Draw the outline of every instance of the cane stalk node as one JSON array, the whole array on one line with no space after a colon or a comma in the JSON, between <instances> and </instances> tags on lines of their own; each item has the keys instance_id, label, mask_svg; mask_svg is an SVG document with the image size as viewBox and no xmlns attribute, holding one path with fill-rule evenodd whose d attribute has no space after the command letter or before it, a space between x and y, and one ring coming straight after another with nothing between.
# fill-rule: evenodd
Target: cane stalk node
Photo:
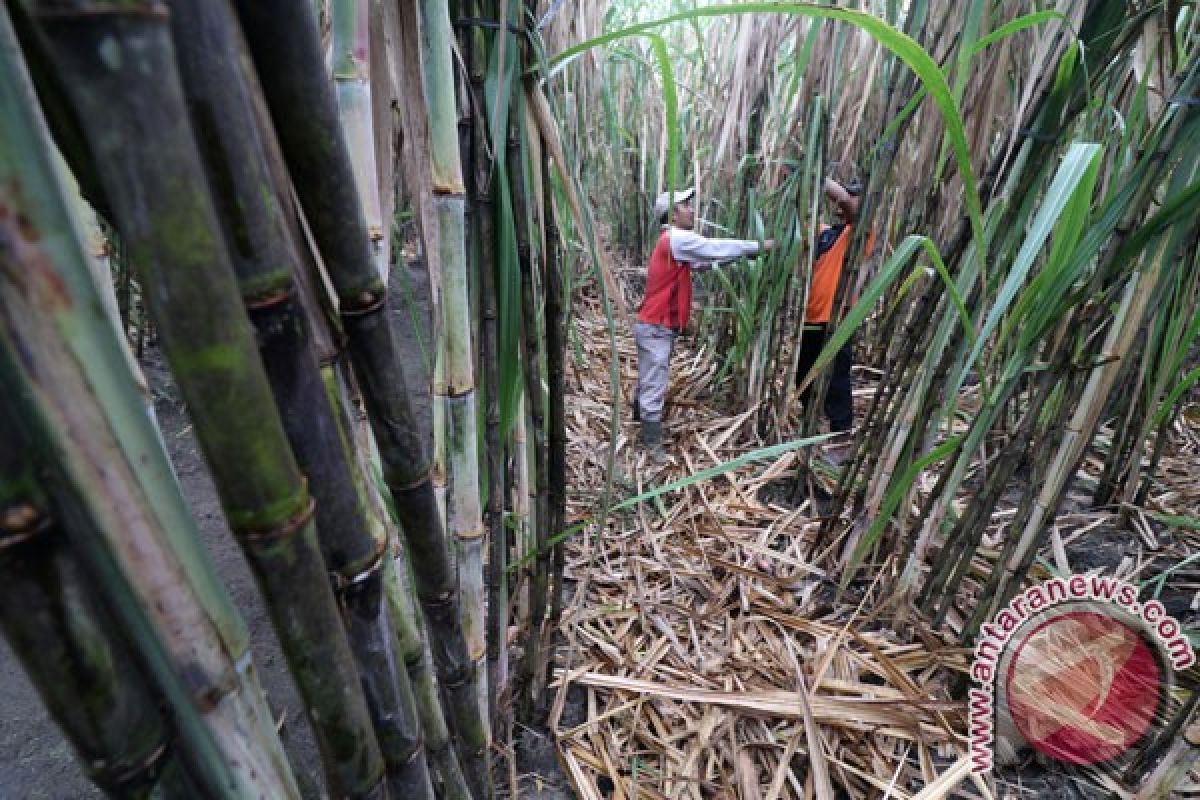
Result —
<instances>
[{"instance_id":1,"label":"cane stalk node","mask_svg":"<svg viewBox=\"0 0 1200 800\"><path fill-rule=\"evenodd\" d=\"M330 576L334 591L338 595L342 594L364 584L381 571L385 565L384 558L387 551L387 540L381 540L373 556L365 568L349 574L349 570L337 571L331 571Z\"/></svg>"},{"instance_id":2,"label":"cane stalk node","mask_svg":"<svg viewBox=\"0 0 1200 800\"><path fill-rule=\"evenodd\" d=\"M382 309L386 302L386 290L382 288L361 290L355 297L341 300L340 311L342 317L360 317L368 315Z\"/></svg>"},{"instance_id":3,"label":"cane stalk node","mask_svg":"<svg viewBox=\"0 0 1200 800\"><path fill-rule=\"evenodd\" d=\"M249 312L272 308L282 305L290 300L294 294L294 286L289 285L285 287L267 291L253 297L245 298L245 306Z\"/></svg>"},{"instance_id":4,"label":"cane stalk node","mask_svg":"<svg viewBox=\"0 0 1200 800\"><path fill-rule=\"evenodd\" d=\"M265 528L259 528L247 526L235 526L234 531L238 536L247 540L258 542L274 541L289 536L302 529L312 518L315 512L315 501L311 496L307 496L307 490L305 489L307 501L301 511L289 518L279 525Z\"/></svg>"},{"instance_id":5,"label":"cane stalk node","mask_svg":"<svg viewBox=\"0 0 1200 800\"><path fill-rule=\"evenodd\" d=\"M52 518L30 503L17 503L0 512L0 550L27 542L46 532L52 525Z\"/></svg>"}]
</instances>

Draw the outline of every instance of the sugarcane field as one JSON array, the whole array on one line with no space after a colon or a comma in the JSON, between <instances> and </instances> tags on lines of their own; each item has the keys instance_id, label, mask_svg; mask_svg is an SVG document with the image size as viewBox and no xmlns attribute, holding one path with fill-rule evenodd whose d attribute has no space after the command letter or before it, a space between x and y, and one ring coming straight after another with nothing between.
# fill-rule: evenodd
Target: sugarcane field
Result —
<instances>
[{"instance_id":1,"label":"sugarcane field","mask_svg":"<svg viewBox=\"0 0 1200 800\"><path fill-rule=\"evenodd\" d=\"M1193 0L416 0L5 0L0 18L0 800L1039 800L1200 800L1200 123L1200 6Z\"/></svg>"}]
</instances>

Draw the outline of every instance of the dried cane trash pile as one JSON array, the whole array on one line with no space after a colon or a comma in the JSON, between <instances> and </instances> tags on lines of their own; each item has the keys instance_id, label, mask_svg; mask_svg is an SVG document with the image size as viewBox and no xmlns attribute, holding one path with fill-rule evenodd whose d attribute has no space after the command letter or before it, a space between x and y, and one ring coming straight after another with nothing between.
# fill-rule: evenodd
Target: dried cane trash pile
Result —
<instances>
[{"instance_id":1,"label":"dried cane trash pile","mask_svg":"<svg viewBox=\"0 0 1200 800\"><path fill-rule=\"evenodd\" d=\"M888 603L888 576L838 596L834 579L806 558L817 526L810 509L772 506L759 499L759 488L792 472L795 452L771 462L761 462L612 513L602 526L592 524L569 541L567 573L573 593L564 612L564 648L550 723L570 779L581 798L739 798L992 797L983 784L970 775L965 754L965 709L950 699L950 685L968 669L968 653L934 641L908 645L872 616ZM611 496L615 502L729 460L746 451L746 416L722 417L703 403L713 360L689 351L690 341L679 340L672 364L673 382L668 422L671 464L650 466L637 442L637 426L622 407ZM610 336L602 315L584 312L577 318L578 348L568 358L568 459L572 522L594 513L606 486L611 419ZM618 324L617 346L626 398L636 376L636 349L630 333Z\"/></svg>"}]
</instances>

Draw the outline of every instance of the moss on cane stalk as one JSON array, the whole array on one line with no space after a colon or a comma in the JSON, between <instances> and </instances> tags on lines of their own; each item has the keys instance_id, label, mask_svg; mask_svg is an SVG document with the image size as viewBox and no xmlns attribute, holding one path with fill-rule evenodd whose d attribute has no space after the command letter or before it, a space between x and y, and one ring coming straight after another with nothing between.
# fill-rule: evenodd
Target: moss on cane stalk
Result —
<instances>
[{"instance_id":1,"label":"moss on cane stalk","mask_svg":"<svg viewBox=\"0 0 1200 800\"><path fill-rule=\"evenodd\" d=\"M486 775L486 732L476 701L458 615L454 575L446 553L443 525L436 511L426 449L416 425L399 366L386 309L385 288L371 262L368 239L336 113L332 92L323 71L315 26L301 3L282 0L278 3L238 2L237 8L300 199L338 296L351 358L383 463L384 479L391 492L416 571L417 589L428 622L440 679L447 692L450 715L459 738L461 762L468 775ZM278 35L277 19L290 13L298 24L281 40Z\"/></svg>"},{"instance_id":2,"label":"moss on cane stalk","mask_svg":"<svg viewBox=\"0 0 1200 800\"><path fill-rule=\"evenodd\" d=\"M306 701L335 793L368 797L377 792L383 768L344 635L337 633L337 613L316 542L309 497L278 420L210 204L171 57L164 14L114 11L108 6L100 16L60 13L36 4L34 16L43 29L97 156L101 178L114 202L115 221L128 244L160 332L163 348L185 399L230 522L258 580L297 683ZM156 154L153 160L142 159L144 151Z\"/></svg>"},{"instance_id":3,"label":"moss on cane stalk","mask_svg":"<svg viewBox=\"0 0 1200 800\"><path fill-rule=\"evenodd\" d=\"M48 157L47 135L31 102L32 96L5 16L0 14L1 51L7 63L0 73L0 139L14 149L0 148L2 235L0 302L4 324L2 356L11 407L40 448L54 452L59 468L45 484L62 513L71 541L171 707L180 735L178 742L200 787L207 793L239 797L268 793L283 797L296 796L296 789L248 654L246 629L220 585L176 483L161 442L145 414L122 347L111 324L98 313L101 308L63 186Z\"/></svg>"},{"instance_id":4,"label":"moss on cane stalk","mask_svg":"<svg viewBox=\"0 0 1200 800\"><path fill-rule=\"evenodd\" d=\"M234 21L220 6L199 7L180 3L173 17L190 105L199 130L213 184L218 187L223 222L241 289L287 434L315 498L318 539L333 582L394 792L410 797L432 796L408 676L393 669L391 625L382 601L380 568L386 541L373 537L349 445L345 420L335 417L292 286L292 270L300 268L300 257L281 214L291 204L273 189L269 163L276 158L273 138L261 136L255 109L260 101L252 92L253 81L237 68L244 62Z\"/></svg>"}]
</instances>

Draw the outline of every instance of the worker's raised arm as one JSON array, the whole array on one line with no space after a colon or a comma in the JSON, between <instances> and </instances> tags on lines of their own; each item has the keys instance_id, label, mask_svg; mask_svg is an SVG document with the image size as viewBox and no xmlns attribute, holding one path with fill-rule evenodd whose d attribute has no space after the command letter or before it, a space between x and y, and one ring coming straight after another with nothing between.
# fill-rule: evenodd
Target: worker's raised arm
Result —
<instances>
[{"instance_id":1,"label":"worker's raised arm","mask_svg":"<svg viewBox=\"0 0 1200 800\"><path fill-rule=\"evenodd\" d=\"M860 205L860 197L851 194L846 188L836 181L830 178L826 178L824 184L824 190L826 194L841 210L847 222L853 222L857 217Z\"/></svg>"},{"instance_id":2,"label":"worker's raised arm","mask_svg":"<svg viewBox=\"0 0 1200 800\"><path fill-rule=\"evenodd\" d=\"M722 239L708 238L689 230L673 229L670 234L670 242L672 255L676 261L685 262L702 269L712 264L729 262L741 257L756 255L763 251L773 249L774 240L767 240L761 244L754 240Z\"/></svg>"}]
</instances>

